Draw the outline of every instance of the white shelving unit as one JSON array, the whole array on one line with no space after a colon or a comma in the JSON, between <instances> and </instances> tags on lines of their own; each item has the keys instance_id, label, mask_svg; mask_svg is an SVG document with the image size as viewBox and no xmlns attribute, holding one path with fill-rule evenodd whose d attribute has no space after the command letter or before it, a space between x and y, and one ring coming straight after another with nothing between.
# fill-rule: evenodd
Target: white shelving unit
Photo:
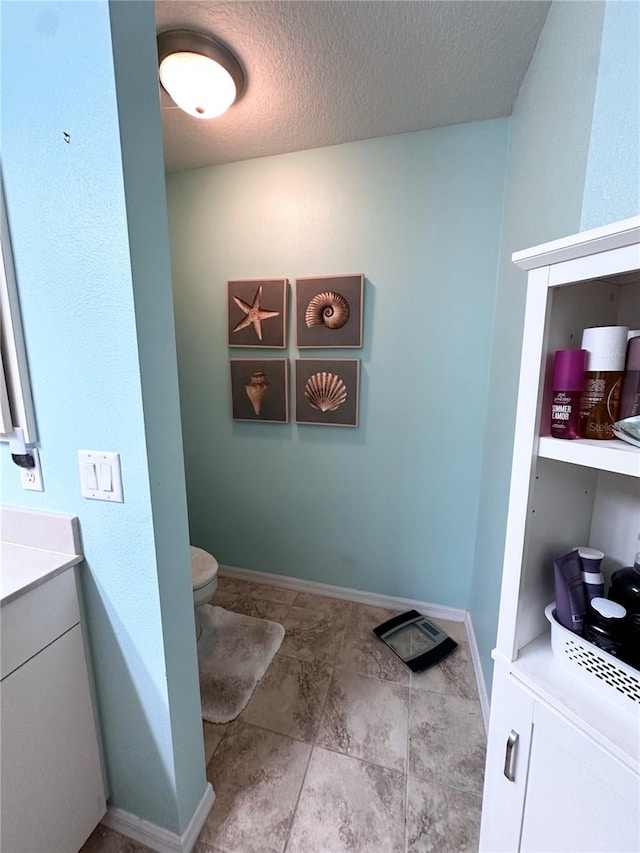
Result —
<instances>
[{"instance_id":1,"label":"white shelving unit","mask_svg":"<svg viewBox=\"0 0 640 853\"><path fill-rule=\"evenodd\" d=\"M640 449L619 441L570 441L551 438L549 420L553 359L556 349L580 347L582 330L589 326L621 324L640 329L640 217L517 253L512 260L529 274L513 463L490 719L480 849L489 853L522 851L568 853L640 851L640 701L631 697L614 700L614 687L600 676L585 684L567 664L554 657L544 608L553 600L553 558L581 544L605 551L604 572L608 576L618 567L631 564L640 544Z\"/></svg>"},{"instance_id":2,"label":"white shelving unit","mask_svg":"<svg viewBox=\"0 0 640 853\"><path fill-rule=\"evenodd\" d=\"M550 459L631 476L640 476L640 448L635 447L620 440L602 441L582 439L583 440L563 441L547 436L539 437L537 455L542 458Z\"/></svg>"}]
</instances>

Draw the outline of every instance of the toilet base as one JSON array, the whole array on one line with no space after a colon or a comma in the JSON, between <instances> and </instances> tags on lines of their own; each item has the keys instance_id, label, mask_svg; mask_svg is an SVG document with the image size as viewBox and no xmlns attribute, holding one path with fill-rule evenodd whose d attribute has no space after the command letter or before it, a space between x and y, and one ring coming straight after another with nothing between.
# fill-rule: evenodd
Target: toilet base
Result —
<instances>
[{"instance_id":1,"label":"toilet base","mask_svg":"<svg viewBox=\"0 0 640 853\"><path fill-rule=\"evenodd\" d=\"M205 615L205 608L209 607L212 605L204 604L194 608L194 612L196 633L196 642L199 647L203 632L203 626L207 617ZM209 630L207 638L207 644L209 653L213 647L212 644L212 638ZM213 640L214 646L216 641Z\"/></svg>"},{"instance_id":2,"label":"toilet base","mask_svg":"<svg viewBox=\"0 0 640 853\"><path fill-rule=\"evenodd\" d=\"M201 637L203 628L202 623L200 616L200 611L202 606L205 605L202 605L194 607L194 611L196 634L196 641L199 641Z\"/></svg>"},{"instance_id":3,"label":"toilet base","mask_svg":"<svg viewBox=\"0 0 640 853\"><path fill-rule=\"evenodd\" d=\"M196 646L198 665L199 671L206 661L211 661L212 655L215 655L219 640L219 633L216 623L221 613L226 612L221 608L210 605L202 605L196 613Z\"/></svg>"}]
</instances>

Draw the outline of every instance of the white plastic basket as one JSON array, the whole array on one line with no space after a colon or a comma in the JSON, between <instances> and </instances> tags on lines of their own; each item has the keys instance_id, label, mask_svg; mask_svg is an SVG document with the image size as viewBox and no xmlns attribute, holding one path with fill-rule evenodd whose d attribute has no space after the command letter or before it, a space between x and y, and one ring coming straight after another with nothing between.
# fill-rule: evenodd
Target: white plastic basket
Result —
<instances>
[{"instance_id":1,"label":"white plastic basket","mask_svg":"<svg viewBox=\"0 0 640 853\"><path fill-rule=\"evenodd\" d=\"M575 677L597 689L607 685L610 689L607 694L611 700L629 710L632 701L637 709L640 705L640 671L628 665L609 654L582 637L565 628L555 620L555 601L545 608L545 615L551 625L551 638L552 652L561 665L572 672Z\"/></svg>"}]
</instances>

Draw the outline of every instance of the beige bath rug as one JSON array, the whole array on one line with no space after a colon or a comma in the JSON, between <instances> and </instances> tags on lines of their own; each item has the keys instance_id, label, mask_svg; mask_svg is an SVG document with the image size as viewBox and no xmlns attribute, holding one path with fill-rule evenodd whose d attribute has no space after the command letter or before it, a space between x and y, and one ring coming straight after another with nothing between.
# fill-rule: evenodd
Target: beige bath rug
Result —
<instances>
[{"instance_id":1,"label":"beige bath rug","mask_svg":"<svg viewBox=\"0 0 640 853\"><path fill-rule=\"evenodd\" d=\"M203 719L212 723L226 723L234 719L246 706L257 685L265 673L281 644L285 634L283 626L274 622L229 611L217 606L206 605L201 611L202 633L198 647L202 712Z\"/></svg>"}]
</instances>

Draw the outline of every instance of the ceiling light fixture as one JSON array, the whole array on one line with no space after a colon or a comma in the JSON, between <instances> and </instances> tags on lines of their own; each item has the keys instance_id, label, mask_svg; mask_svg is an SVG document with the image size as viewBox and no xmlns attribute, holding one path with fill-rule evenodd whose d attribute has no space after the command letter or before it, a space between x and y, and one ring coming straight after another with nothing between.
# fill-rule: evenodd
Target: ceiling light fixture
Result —
<instances>
[{"instance_id":1,"label":"ceiling light fixture","mask_svg":"<svg viewBox=\"0 0 640 853\"><path fill-rule=\"evenodd\" d=\"M179 108L196 118L211 119L221 115L242 96L245 86L244 73L236 57L224 46L211 37L186 30L174 30L158 34L159 75L162 86Z\"/></svg>"}]
</instances>

